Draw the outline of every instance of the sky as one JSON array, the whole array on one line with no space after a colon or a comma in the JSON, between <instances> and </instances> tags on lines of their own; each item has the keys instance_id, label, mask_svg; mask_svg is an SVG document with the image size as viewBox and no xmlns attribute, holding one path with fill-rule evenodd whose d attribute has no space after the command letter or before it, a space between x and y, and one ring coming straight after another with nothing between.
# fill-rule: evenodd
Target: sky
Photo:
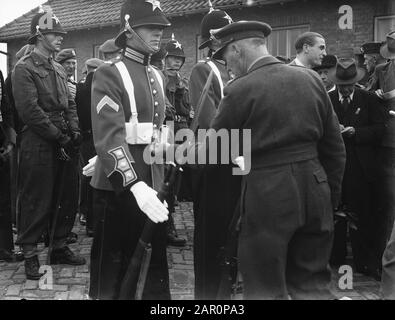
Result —
<instances>
[{"instance_id":1,"label":"sky","mask_svg":"<svg viewBox=\"0 0 395 320\"><path fill-rule=\"evenodd\" d=\"M46 2L46 0L1 0L0 21L0 27L12 21L22 15L33 9L39 5ZM6 59L4 55L0 53L0 69L6 77L7 72L6 63ZM0 44L0 51L6 51L6 45L1 43Z\"/></svg>"}]
</instances>

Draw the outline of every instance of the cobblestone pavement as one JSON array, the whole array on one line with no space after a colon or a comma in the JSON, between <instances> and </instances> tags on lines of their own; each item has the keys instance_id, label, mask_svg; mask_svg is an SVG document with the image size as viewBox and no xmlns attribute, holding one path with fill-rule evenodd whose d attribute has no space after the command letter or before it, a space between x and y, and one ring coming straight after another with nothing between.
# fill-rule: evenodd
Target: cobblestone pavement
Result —
<instances>
[{"instance_id":1,"label":"cobblestone pavement","mask_svg":"<svg viewBox=\"0 0 395 320\"><path fill-rule=\"evenodd\" d=\"M89 276L90 249L92 242L92 238L88 238L85 234L85 229L77 223L73 231L78 234L78 243L70 245L71 249L85 257L88 261L87 265L77 267L61 265L52 266L53 274L53 290L39 290L39 281L30 281L25 279L23 262L10 264L0 261L0 300L18 300L22 299L33 300L84 300L88 299ZM187 244L184 248L168 247L168 257L172 300L193 300L194 296L193 291L194 282L192 245L193 241L193 218L192 207L190 203L181 203L176 209L174 217L176 228L180 237L187 239ZM332 284L333 293L338 297L346 296L356 300L374 300L380 298L379 289L379 283L373 279L358 274L354 274L353 290L340 290L337 284L341 275L334 272ZM41 244L40 264L45 265L47 249Z\"/></svg>"}]
</instances>

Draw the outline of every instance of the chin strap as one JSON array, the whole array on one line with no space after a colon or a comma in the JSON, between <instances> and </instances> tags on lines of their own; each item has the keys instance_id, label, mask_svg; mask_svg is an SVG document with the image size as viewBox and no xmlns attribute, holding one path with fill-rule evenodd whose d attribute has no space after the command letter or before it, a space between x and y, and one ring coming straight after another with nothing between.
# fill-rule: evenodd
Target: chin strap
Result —
<instances>
[{"instance_id":1,"label":"chin strap","mask_svg":"<svg viewBox=\"0 0 395 320\"><path fill-rule=\"evenodd\" d=\"M38 25L37 24L36 29L37 36L41 36L41 37L45 43L48 47L52 48L52 51L56 51L55 47L51 44L45 36L40 30Z\"/></svg>"},{"instance_id":2,"label":"chin strap","mask_svg":"<svg viewBox=\"0 0 395 320\"><path fill-rule=\"evenodd\" d=\"M158 52L159 50L160 49L155 49L146 43L132 28L129 23L130 15L128 14L126 14L124 18L125 18L125 32L129 32L131 35L130 39L131 38L135 39L144 51L151 55ZM128 37L127 33L126 36L127 37Z\"/></svg>"}]
</instances>

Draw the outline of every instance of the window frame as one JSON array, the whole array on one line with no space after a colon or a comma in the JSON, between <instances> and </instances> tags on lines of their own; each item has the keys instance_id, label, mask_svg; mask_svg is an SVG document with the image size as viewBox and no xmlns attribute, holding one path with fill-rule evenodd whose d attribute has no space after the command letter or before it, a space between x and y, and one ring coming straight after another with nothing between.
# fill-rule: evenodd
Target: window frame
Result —
<instances>
[{"instance_id":1,"label":"window frame","mask_svg":"<svg viewBox=\"0 0 395 320\"><path fill-rule=\"evenodd\" d=\"M395 21L395 15L388 15L384 16L375 16L374 19L374 42L378 42L383 41L386 39L380 40L379 41L378 27L378 23L380 20L389 19L394 19Z\"/></svg>"},{"instance_id":2,"label":"window frame","mask_svg":"<svg viewBox=\"0 0 395 320\"><path fill-rule=\"evenodd\" d=\"M270 46L271 45L269 45L272 34L276 31L283 31L283 30L287 31L286 34L286 42L287 46L286 51L286 57L288 58L292 58L291 51L292 53L292 46L294 46L294 42L292 45L290 42L290 35L289 31L290 31L294 29L300 29L304 28L308 29L304 32L306 32L310 31L311 24L300 24L298 25L283 26L277 27L273 27L272 29L272 33L268 38L268 50ZM277 54L275 54L269 50L270 54L277 56Z\"/></svg>"}]
</instances>

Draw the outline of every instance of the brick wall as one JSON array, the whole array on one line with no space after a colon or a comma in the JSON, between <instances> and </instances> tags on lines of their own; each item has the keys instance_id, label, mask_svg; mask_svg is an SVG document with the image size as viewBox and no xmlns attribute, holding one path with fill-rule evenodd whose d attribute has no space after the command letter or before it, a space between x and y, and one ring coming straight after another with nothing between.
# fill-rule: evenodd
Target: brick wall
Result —
<instances>
[{"instance_id":1,"label":"brick wall","mask_svg":"<svg viewBox=\"0 0 395 320\"><path fill-rule=\"evenodd\" d=\"M329 53L343 57L353 55L353 48L359 46L366 41L374 41L374 17L384 15L395 14L395 1L389 0L376 1L372 0L351 0L347 1L339 0L302 0L294 2L233 10L227 12L236 20L259 20L269 23L273 28L300 25L310 25L310 30L323 34L326 39ZM197 37L199 33L200 24L203 14L171 18L173 26L165 31L164 38L171 38L171 32L175 34L177 40L183 44L187 59L182 71L187 78L191 69L197 60ZM63 48L72 47L76 49L78 57L78 75L80 76L84 61L93 56L94 46L102 43L118 33L118 27L70 32L65 38ZM340 30L338 26L338 20L340 16L338 12L339 7L344 4L352 5L354 13L354 25L353 30ZM9 42L9 52L14 56L18 49L24 44L23 40ZM11 68L14 61L10 59L9 64Z\"/></svg>"}]
</instances>

